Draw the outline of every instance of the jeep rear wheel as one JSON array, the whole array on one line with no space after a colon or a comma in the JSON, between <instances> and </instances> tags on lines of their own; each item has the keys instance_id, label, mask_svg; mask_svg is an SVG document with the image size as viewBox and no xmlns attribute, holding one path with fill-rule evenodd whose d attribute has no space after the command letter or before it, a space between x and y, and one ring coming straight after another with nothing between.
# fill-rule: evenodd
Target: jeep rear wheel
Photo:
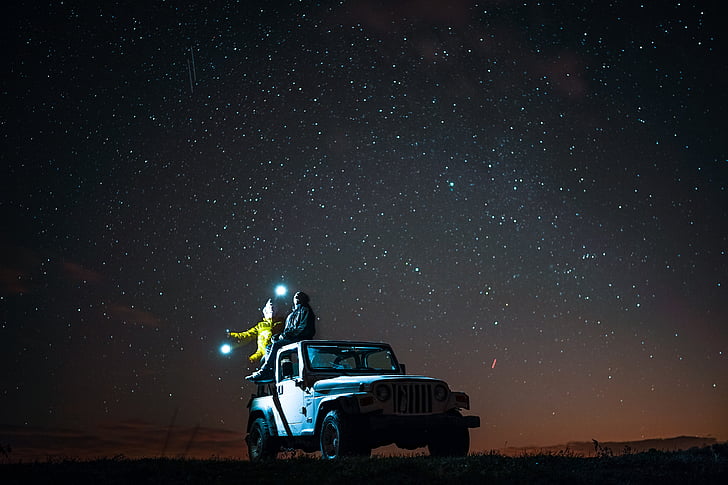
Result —
<instances>
[{"instance_id":1,"label":"jeep rear wheel","mask_svg":"<svg viewBox=\"0 0 728 485\"><path fill-rule=\"evenodd\" d=\"M258 417L253 423L246 439L248 450L249 458L251 462L257 462L268 459L273 459L277 456L279 449L279 445L277 439L270 433L270 429L268 424L264 418Z\"/></svg>"},{"instance_id":2,"label":"jeep rear wheel","mask_svg":"<svg viewBox=\"0 0 728 485\"><path fill-rule=\"evenodd\" d=\"M335 459L344 456L369 456L371 452L371 448L362 441L362 437L358 435L354 421L342 413L338 410L331 410L325 417L322 423L320 433L320 447L323 459Z\"/></svg>"}]
</instances>

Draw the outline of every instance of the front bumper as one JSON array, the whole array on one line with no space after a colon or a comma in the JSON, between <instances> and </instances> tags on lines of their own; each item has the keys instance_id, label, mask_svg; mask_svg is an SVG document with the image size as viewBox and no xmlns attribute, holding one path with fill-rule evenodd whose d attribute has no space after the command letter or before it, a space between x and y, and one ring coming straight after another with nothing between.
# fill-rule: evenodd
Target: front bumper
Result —
<instances>
[{"instance_id":1,"label":"front bumper","mask_svg":"<svg viewBox=\"0 0 728 485\"><path fill-rule=\"evenodd\" d=\"M358 416L363 420L362 437L373 447L381 446L393 443L402 448L411 449L427 446L431 443L445 440L459 429L466 432L468 428L475 428L480 426L480 418L476 416L463 416L455 414L441 414L408 416L373 413Z\"/></svg>"},{"instance_id":2,"label":"front bumper","mask_svg":"<svg viewBox=\"0 0 728 485\"><path fill-rule=\"evenodd\" d=\"M456 427L471 428L475 428L480 427L480 416L466 416L446 414L424 415L407 416L401 415L388 415L376 413L362 416L369 421L369 423L372 429L436 429Z\"/></svg>"}]
</instances>

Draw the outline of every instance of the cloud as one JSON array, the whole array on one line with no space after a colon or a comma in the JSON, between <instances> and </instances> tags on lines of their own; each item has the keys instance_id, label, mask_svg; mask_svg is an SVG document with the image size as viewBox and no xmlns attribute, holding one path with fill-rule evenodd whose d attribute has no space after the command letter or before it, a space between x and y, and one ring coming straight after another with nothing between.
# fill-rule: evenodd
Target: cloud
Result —
<instances>
[{"instance_id":1,"label":"cloud","mask_svg":"<svg viewBox=\"0 0 728 485\"><path fill-rule=\"evenodd\" d=\"M672 438L659 438L636 441L614 442L571 442L564 444L540 447L535 446L529 447L509 447L495 450L499 453L508 456L521 456L525 454L556 454L567 451L571 453L588 457L597 455L601 453L611 453L615 455L630 453L644 452L653 449L664 451L672 451L685 450L695 447L706 447L717 443L717 439L712 437L681 436Z\"/></svg>"},{"instance_id":2,"label":"cloud","mask_svg":"<svg viewBox=\"0 0 728 485\"><path fill-rule=\"evenodd\" d=\"M26 293L29 291L30 287L28 283L26 274L21 270L13 268L3 267L0 270L0 294L9 295Z\"/></svg>"},{"instance_id":3,"label":"cloud","mask_svg":"<svg viewBox=\"0 0 728 485\"><path fill-rule=\"evenodd\" d=\"M398 2L380 2L368 0L361 0L349 4L348 18L354 23L361 23L372 29L382 33L387 33L413 22L424 26L439 25L448 25L463 26L472 21L471 9L474 2L470 0L406 0Z\"/></svg>"},{"instance_id":4,"label":"cloud","mask_svg":"<svg viewBox=\"0 0 728 485\"><path fill-rule=\"evenodd\" d=\"M551 57L533 57L531 60L532 67L537 74L548 79L551 86L555 92L562 96L577 98L582 98L588 94L588 86L584 76L585 69L583 60L575 53L564 50Z\"/></svg>"},{"instance_id":5,"label":"cloud","mask_svg":"<svg viewBox=\"0 0 728 485\"><path fill-rule=\"evenodd\" d=\"M144 325L159 327L161 323L160 319L151 313L143 310L138 309L133 306L129 306L118 304L112 304L109 309L111 315L116 319L124 323L135 325L146 326Z\"/></svg>"},{"instance_id":6,"label":"cloud","mask_svg":"<svg viewBox=\"0 0 728 485\"><path fill-rule=\"evenodd\" d=\"M236 431L205 427L163 426L136 420L103 424L92 430L84 430L54 427L35 427L11 425L0 426L0 445L11 450L7 458L11 462L45 461L50 458L64 458L85 460L123 456L129 458L158 457L179 457L203 459L216 458L247 458L247 450L244 440L244 434Z\"/></svg>"},{"instance_id":7,"label":"cloud","mask_svg":"<svg viewBox=\"0 0 728 485\"><path fill-rule=\"evenodd\" d=\"M73 280L86 283L90 282L93 283L97 283L103 279L101 273L86 268L80 264L72 262L63 262L63 269L66 275Z\"/></svg>"},{"instance_id":8,"label":"cloud","mask_svg":"<svg viewBox=\"0 0 728 485\"><path fill-rule=\"evenodd\" d=\"M29 293L35 289L39 279L47 277L40 271L43 265L44 258L31 249L12 245L0 244L0 294L7 295L17 295ZM96 271L89 269L78 263L72 262L64 262L59 265L63 278L76 282L91 283L100 283L103 279L103 275Z\"/></svg>"},{"instance_id":9,"label":"cloud","mask_svg":"<svg viewBox=\"0 0 728 485\"><path fill-rule=\"evenodd\" d=\"M36 253L29 249L16 246L9 246L4 244L0 246L0 294L5 295L18 295L30 292L33 288L32 275L37 269L40 263L40 258Z\"/></svg>"}]
</instances>

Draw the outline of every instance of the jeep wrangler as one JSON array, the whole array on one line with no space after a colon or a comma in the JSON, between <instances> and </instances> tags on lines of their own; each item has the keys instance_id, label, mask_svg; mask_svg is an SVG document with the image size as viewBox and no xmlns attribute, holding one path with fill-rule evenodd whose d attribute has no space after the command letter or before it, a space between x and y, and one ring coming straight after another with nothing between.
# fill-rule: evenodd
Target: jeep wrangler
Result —
<instances>
[{"instance_id":1,"label":"jeep wrangler","mask_svg":"<svg viewBox=\"0 0 728 485\"><path fill-rule=\"evenodd\" d=\"M387 343L309 340L290 344L280 350L277 356L274 383L259 383L248 404L249 412L246 441L251 461L275 458L281 449L298 449L308 453L319 450L324 459L355 455L368 456L373 448L395 443L399 448L412 449L427 446L432 456L466 456L469 450L469 429L480 426L479 416L463 416L460 410L469 409L469 397L465 393L451 391L444 381L428 377L405 375L405 366L398 362L391 347Z\"/></svg>"}]
</instances>

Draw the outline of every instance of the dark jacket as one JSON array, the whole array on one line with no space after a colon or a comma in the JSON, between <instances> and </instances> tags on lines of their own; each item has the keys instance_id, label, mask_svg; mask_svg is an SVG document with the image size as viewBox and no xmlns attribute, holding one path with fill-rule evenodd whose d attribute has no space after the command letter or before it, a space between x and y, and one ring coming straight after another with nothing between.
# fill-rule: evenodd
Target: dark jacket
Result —
<instances>
[{"instance_id":1,"label":"dark jacket","mask_svg":"<svg viewBox=\"0 0 728 485\"><path fill-rule=\"evenodd\" d=\"M313 311L310 307L299 304L295 306L293 310L287 317L284 329L279 338L291 341L299 341L313 338L315 334L315 321L316 317Z\"/></svg>"}]
</instances>

